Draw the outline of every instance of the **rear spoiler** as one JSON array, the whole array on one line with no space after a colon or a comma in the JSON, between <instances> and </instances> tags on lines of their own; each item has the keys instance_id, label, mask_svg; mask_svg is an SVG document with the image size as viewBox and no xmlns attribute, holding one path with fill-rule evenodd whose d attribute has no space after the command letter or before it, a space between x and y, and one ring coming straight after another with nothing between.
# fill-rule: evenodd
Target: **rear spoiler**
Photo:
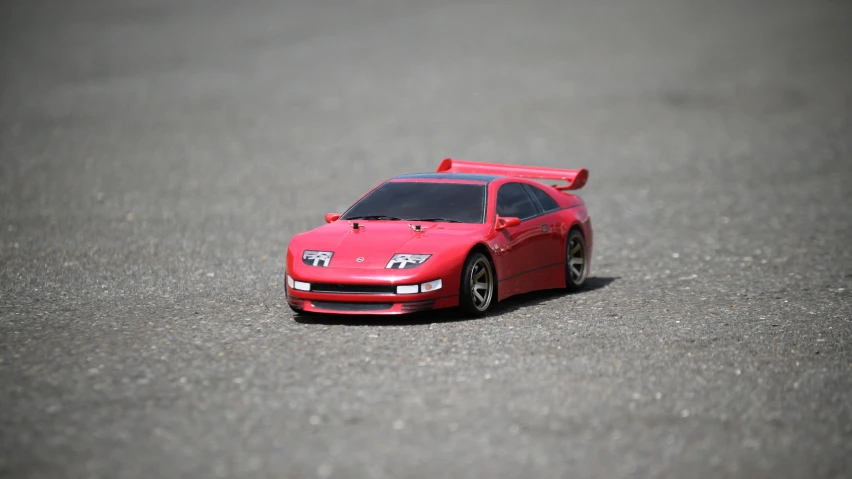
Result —
<instances>
[{"instance_id":1,"label":"rear spoiler","mask_svg":"<svg viewBox=\"0 0 852 479\"><path fill-rule=\"evenodd\" d=\"M525 166L457 160L446 158L440 164L436 172L463 173L487 174L534 179L560 180L567 181L568 185L552 185L556 189L561 191L568 190L576 190L581 188L586 184L588 177L588 169L582 169L573 170L542 167L531 167Z\"/></svg>"}]
</instances>

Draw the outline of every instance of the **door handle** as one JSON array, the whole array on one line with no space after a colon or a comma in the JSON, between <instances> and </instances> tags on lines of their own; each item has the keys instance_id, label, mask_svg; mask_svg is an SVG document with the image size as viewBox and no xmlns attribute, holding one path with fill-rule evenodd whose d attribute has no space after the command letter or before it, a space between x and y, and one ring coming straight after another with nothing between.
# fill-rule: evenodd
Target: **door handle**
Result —
<instances>
[{"instance_id":1,"label":"door handle","mask_svg":"<svg viewBox=\"0 0 852 479\"><path fill-rule=\"evenodd\" d=\"M544 224L542 224L540 228L542 232L548 232L549 230L549 229L548 225Z\"/></svg>"}]
</instances>

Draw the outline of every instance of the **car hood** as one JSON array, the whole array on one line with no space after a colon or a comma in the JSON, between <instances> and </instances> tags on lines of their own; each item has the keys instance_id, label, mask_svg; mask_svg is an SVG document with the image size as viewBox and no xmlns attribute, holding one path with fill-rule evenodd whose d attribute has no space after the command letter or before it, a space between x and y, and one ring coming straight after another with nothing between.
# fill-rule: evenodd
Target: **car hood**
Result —
<instances>
[{"instance_id":1,"label":"car hood","mask_svg":"<svg viewBox=\"0 0 852 479\"><path fill-rule=\"evenodd\" d=\"M359 230L354 230L348 221L336 221L294 237L290 247L295 261L301 261L303 250L329 251L334 253L329 265L330 268L385 268L394 254L428 254L437 255L444 251L472 244L482 236L485 225L479 224L444 223L419 223L424 231L419 232L414 230L415 223L403 221L359 221Z\"/></svg>"}]
</instances>

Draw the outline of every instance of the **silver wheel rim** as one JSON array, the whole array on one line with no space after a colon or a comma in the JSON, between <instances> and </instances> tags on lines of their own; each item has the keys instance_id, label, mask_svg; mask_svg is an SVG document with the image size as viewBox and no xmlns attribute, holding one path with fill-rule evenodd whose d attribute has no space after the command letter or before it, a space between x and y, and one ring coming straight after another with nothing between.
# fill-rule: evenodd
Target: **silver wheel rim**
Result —
<instances>
[{"instance_id":1,"label":"silver wheel rim","mask_svg":"<svg viewBox=\"0 0 852 479\"><path fill-rule=\"evenodd\" d=\"M568 247L567 263L569 275L571 280L574 285L579 285L586 279L586 259L585 246L583 241L579 236L575 236L570 241Z\"/></svg>"},{"instance_id":2,"label":"silver wheel rim","mask_svg":"<svg viewBox=\"0 0 852 479\"><path fill-rule=\"evenodd\" d=\"M474 264L471 270L471 274L469 280L469 288L472 302L475 308L479 311L484 311L489 307L493 294L493 273L489 262L483 258L479 258Z\"/></svg>"}]
</instances>

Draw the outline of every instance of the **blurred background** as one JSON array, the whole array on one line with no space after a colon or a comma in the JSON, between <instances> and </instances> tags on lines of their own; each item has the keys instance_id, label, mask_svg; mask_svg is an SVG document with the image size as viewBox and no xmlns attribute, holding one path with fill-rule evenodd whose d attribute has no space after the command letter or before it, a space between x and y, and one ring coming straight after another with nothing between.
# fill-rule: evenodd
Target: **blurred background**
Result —
<instances>
[{"instance_id":1,"label":"blurred background","mask_svg":"<svg viewBox=\"0 0 852 479\"><path fill-rule=\"evenodd\" d=\"M0 14L0 474L16 477L551 477L840 477L852 467L852 385L850 359L852 264L852 4L841 1L558 0L494 1L289 0L66 1L3 1ZM596 228L592 288L574 295L544 294L513 300L489 318L470 322L442 314L395 322L296 322L283 300L283 259L291 235L322 224L324 212L341 212L367 190L393 174L434 170L443 157L591 170L583 191Z\"/></svg>"}]
</instances>

